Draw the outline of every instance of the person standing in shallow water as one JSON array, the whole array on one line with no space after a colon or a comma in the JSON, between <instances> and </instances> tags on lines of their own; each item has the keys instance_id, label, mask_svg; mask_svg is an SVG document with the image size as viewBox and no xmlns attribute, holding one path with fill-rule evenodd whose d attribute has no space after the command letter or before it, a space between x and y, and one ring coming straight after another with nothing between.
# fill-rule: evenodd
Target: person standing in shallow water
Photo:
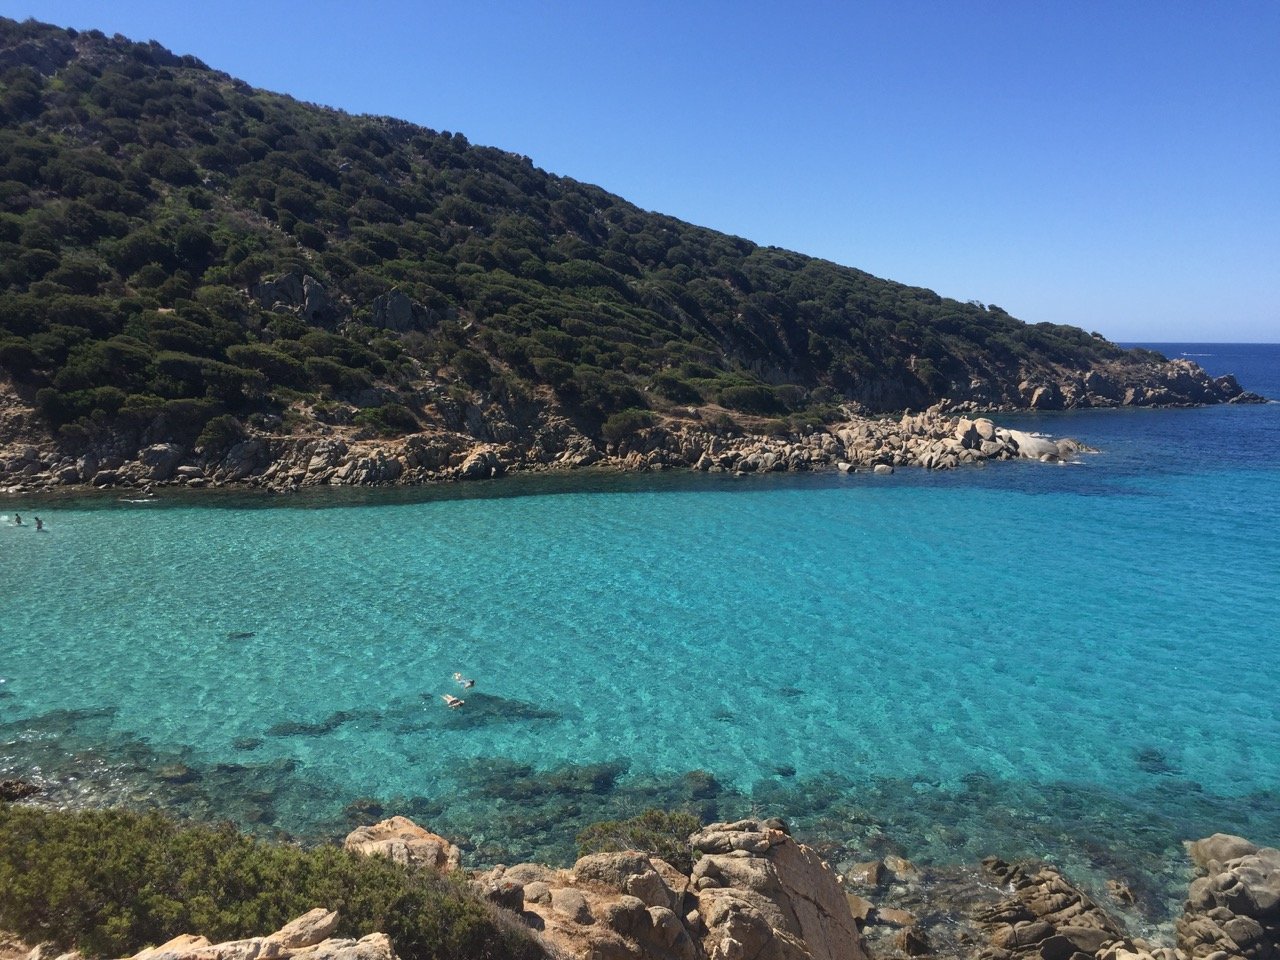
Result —
<instances>
[{"instance_id":1,"label":"person standing in shallow water","mask_svg":"<svg viewBox=\"0 0 1280 960\"><path fill-rule=\"evenodd\" d=\"M35 528L37 532L43 532L43 521L38 517L34 517L35 523Z\"/></svg>"},{"instance_id":2,"label":"person standing in shallow water","mask_svg":"<svg viewBox=\"0 0 1280 960\"><path fill-rule=\"evenodd\" d=\"M23 525L23 522L21 516L15 513L14 518L14 525Z\"/></svg>"}]
</instances>

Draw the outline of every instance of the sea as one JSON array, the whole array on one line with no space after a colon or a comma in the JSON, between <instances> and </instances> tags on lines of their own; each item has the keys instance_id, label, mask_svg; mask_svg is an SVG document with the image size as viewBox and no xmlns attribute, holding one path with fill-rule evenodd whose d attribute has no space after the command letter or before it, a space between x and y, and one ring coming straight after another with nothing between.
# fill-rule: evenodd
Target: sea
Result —
<instances>
[{"instance_id":1,"label":"sea","mask_svg":"<svg viewBox=\"0 0 1280 960\"><path fill-rule=\"evenodd\" d=\"M1156 922L1176 912L1189 875L1183 841L1221 831L1280 844L1280 403L1167 410L1109 410L1000 416L1006 425L1078 438L1097 450L1070 464L998 463L946 472L732 476L678 473L541 476L397 492L336 490L271 497L222 492L7 499L0 504L0 772L42 784L44 802L67 808L124 803L308 843L341 838L353 825L400 813L462 842L468 863L572 862L579 829L653 808L689 810L709 820L779 815L837 865L894 853L925 865L973 864L985 855L1044 858L1094 890L1112 878L1128 884ZM1147 345L1280 399L1280 344Z\"/></svg>"}]
</instances>

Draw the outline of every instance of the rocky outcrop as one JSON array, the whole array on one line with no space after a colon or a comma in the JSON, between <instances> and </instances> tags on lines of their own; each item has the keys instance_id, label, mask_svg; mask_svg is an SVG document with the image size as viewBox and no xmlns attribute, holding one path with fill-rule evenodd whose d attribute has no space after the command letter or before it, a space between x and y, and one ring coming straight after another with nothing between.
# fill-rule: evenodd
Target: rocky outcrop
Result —
<instances>
[{"instance_id":1,"label":"rocky outcrop","mask_svg":"<svg viewBox=\"0 0 1280 960\"><path fill-rule=\"evenodd\" d=\"M265 417L228 449L200 450L165 441L162 421L140 427L135 433L101 435L87 450L50 439L31 405L10 382L0 379L0 435L13 438L0 448L0 492L38 491L67 486L138 488L152 483L197 487L231 484L285 491L317 486L408 486L441 481L486 479L520 471L570 470L588 466L629 471L681 469L742 474L823 469L888 474L900 468L949 469L995 460L1070 461L1087 448L1077 441L1044 437L999 426L978 411L991 407L1047 409L1128 405L1176 405L1261 400L1241 390L1233 376L1211 378L1193 362L1178 360L1110 368L1103 364L1063 379L1025 378L1009 398L976 382L970 393L900 417L867 417L855 403L843 408L846 419L781 435L766 430L771 424L745 417L740 425L726 426L726 412L715 408L674 408L657 423L609 443L587 434L548 391L538 395L462 396L438 383L423 389L413 401L422 432L385 440L359 425L361 410L387 399L374 388L339 403L295 409L295 421L310 424L303 435L271 432L282 421ZM303 273L290 273L256 285L250 293L262 304L321 317L332 307L319 283ZM425 323L416 304L394 290L377 299L374 320L394 326Z\"/></svg>"},{"instance_id":2,"label":"rocky outcrop","mask_svg":"<svg viewBox=\"0 0 1280 960\"><path fill-rule=\"evenodd\" d=\"M295 314L310 324L324 324L333 322L338 316L338 307L318 280L301 272L290 272L271 280L261 282L249 288L249 295L266 309L287 311Z\"/></svg>"},{"instance_id":3,"label":"rocky outcrop","mask_svg":"<svg viewBox=\"0 0 1280 960\"><path fill-rule=\"evenodd\" d=\"M338 913L317 908L291 922L279 931L265 936L214 944L204 937L184 934L156 947L145 950L135 955L132 960L288 960L395 960L396 955L390 940L385 933L373 933L357 940L332 938L338 922Z\"/></svg>"},{"instance_id":4,"label":"rocky outcrop","mask_svg":"<svg viewBox=\"0 0 1280 960\"><path fill-rule=\"evenodd\" d=\"M1018 375L976 375L966 388L954 388L947 397L953 402L970 402L986 409L1066 410L1128 406L1188 406L1205 404L1265 402L1263 397L1243 390L1234 376L1211 377L1195 363L1183 358L1167 360L1153 358L1145 362L1136 362L1130 358L1123 361L1099 361L1085 371L1047 368L1023 369Z\"/></svg>"},{"instance_id":5,"label":"rocky outcrop","mask_svg":"<svg viewBox=\"0 0 1280 960\"><path fill-rule=\"evenodd\" d=\"M276 932L263 936L212 944L206 937L192 934L181 934L157 946L142 950L128 960L396 960L396 954L388 936L383 933L372 933L357 940L332 937L339 920L337 912L317 908L292 921ZM42 944L30 950L26 960L84 960L79 952L63 953L51 944Z\"/></svg>"},{"instance_id":6,"label":"rocky outcrop","mask_svg":"<svg viewBox=\"0 0 1280 960\"><path fill-rule=\"evenodd\" d=\"M706 931L702 945L711 960L746 958L861 960L866 957L848 901L833 872L813 850L792 840L779 820L745 820L712 826L690 838L691 846L702 855L695 864L691 878L698 915Z\"/></svg>"},{"instance_id":7,"label":"rocky outcrop","mask_svg":"<svg viewBox=\"0 0 1280 960\"><path fill-rule=\"evenodd\" d=\"M558 416L546 416L519 430L497 409L471 405L458 417L459 430L433 430L393 439L365 439L356 431L304 437L254 433L221 450L203 451L165 442L131 450L118 441L71 455L53 444L23 444L0 452L0 491L17 492L78 485L125 489L161 485L193 487L236 485L285 491L324 486L408 486L441 481L487 479L521 471L570 470L588 466L631 471L682 469L739 474L832 469L883 474L905 467L944 470L996 460L1027 459L1062 463L1089 449L1075 440L1049 438L1000 427L987 418L952 415L941 406L895 419L856 418L783 436L725 432L690 414L643 429L613 445L601 445Z\"/></svg>"},{"instance_id":8,"label":"rocky outcrop","mask_svg":"<svg viewBox=\"0 0 1280 960\"><path fill-rule=\"evenodd\" d=\"M675 889L664 880L664 874L679 876L672 868L638 853L605 853L582 858L571 870L557 870L534 864L499 867L477 876L472 882L494 902L518 911L547 941L569 957L597 960L701 960L703 954L679 912L684 901L679 880Z\"/></svg>"},{"instance_id":9,"label":"rocky outcrop","mask_svg":"<svg viewBox=\"0 0 1280 960\"><path fill-rule=\"evenodd\" d=\"M348 851L367 856L379 855L401 864L429 867L447 873L458 869L461 863L460 849L443 837L430 832L404 817L396 816L375 824L356 828L345 838L344 847Z\"/></svg>"},{"instance_id":10,"label":"rocky outcrop","mask_svg":"<svg viewBox=\"0 0 1280 960\"><path fill-rule=\"evenodd\" d=\"M1004 899L978 913L976 919L990 944L977 954L980 960L1012 960L1017 957L1034 957L1040 960L1068 960L1075 955L1101 956L1110 948L1134 951L1144 946L1129 942L1121 925L1096 903L1051 867L1009 864L996 858L988 858L983 865L989 874L1010 892ZM1161 960L1174 960L1171 954Z\"/></svg>"},{"instance_id":11,"label":"rocky outcrop","mask_svg":"<svg viewBox=\"0 0 1280 960\"><path fill-rule=\"evenodd\" d=\"M373 299L371 306L371 320L374 327L401 333L416 329L423 329L427 326L425 310L404 294L396 289Z\"/></svg>"},{"instance_id":12,"label":"rocky outcrop","mask_svg":"<svg viewBox=\"0 0 1280 960\"><path fill-rule=\"evenodd\" d=\"M1191 884L1183 915L1177 923L1178 948L1188 960L1211 957L1244 957L1250 960L1267 960L1280 954L1280 849L1260 848L1241 837L1216 834L1189 845L1189 852L1200 874Z\"/></svg>"},{"instance_id":13,"label":"rocky outcrop","mask_svg":"<svg viewBox=\"0 0 1280 960\"><path fill-rule=\"evenodd\" d=\"M689 839L701 856L689 878L664 861L636 852L595 854L581 859L568 871L528 864L497 868L477 876L474 881L493 901L518 908L547 941L571 957L597 960L866 960L857 926L836 877L813 850L791 839L781 821L748 820L711 825Z\"/></svg>"},{"instance_id":14,"label":"rocky outcrop","mask_svg":"<svg viewBox=\"0 0 1280 960\"><path fill-rule=\"evenodd\" d=\"M1108 880L1105 895L1115 914L1044 863L1010 864L993 857L984 861L982 877L961 869L904 873L888 860L846 864L843 879L859 894L849 894L873 955L913 955L962 956L985 960L1220 960L1280 958L1280 850L1260 847L1239 836L1219 834L1186 845L1198 872L1176 926L1176 946L1132 936L1117 916L1133 916L1134 895L1124 883Z\"/></svg>"}]
</instances>

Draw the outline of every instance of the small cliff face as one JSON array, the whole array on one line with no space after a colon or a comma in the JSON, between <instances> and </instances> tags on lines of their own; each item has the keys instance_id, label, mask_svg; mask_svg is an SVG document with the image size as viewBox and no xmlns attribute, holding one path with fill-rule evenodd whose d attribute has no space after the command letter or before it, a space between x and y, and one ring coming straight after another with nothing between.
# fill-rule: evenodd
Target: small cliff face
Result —
<instances>
[{"instance_id":1,"label":"small cliff face","mask_svg":"<svg viewBox=\"0 0 1280 960\"><path fill-rule=\"evenodd\" d=\"M969 402L985 408L1048 410L1088 409L1127 406L1150 407L1169 407L1232 403L1263 402L1263 398L1243 390L1233 375L1212 378L1198 365L1186 359L1164 360L1126 360L1098 360L1083 370L1044 365L1028 366L994 375L987 371L977 372L966 388L958 386L948 393L948 399L957 402Z\"/></svg>"}]
</instances>

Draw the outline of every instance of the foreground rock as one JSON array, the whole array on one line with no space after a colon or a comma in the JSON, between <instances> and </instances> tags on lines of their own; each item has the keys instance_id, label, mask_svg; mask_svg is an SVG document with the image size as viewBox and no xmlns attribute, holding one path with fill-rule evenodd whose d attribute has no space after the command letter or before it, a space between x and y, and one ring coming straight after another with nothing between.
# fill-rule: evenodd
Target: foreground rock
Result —
<instances>
[{"instance_id":1,"label":"foreground rock","mask_svg":"<svg viewBox=\"0 0 1280 960\"><path fill-rule=\"evenodd\" d=\"M1053 868L1008 864L996 858L988 858L983 865L992 877L1012 892L996 904L979 912L975 918L990 942L977 956L983 960L1009 960L1016 957L1035 957L1041 960L1066 960L1078 954L1092 957L1119 956L1118 952L1139 953L1146 947L1129 942L1121 925L1094 901L1066 880ZM1158 954L1163 960L1175 960L1171 950L1168 955Z\"/></svg>"},{"instance_id":2,"label":"foreground rock","mask_svg":"<svg viewBox=\"0 0 1280 960\"><path fill-rule=\"evenodd\" d=\"M374 933L356 940L331 937L338 924L338 912L317 908L294 920L276 932L264 936L213 944L204 936L183 934L134 955L130 960L396 960L395 950L386 934ZM26 960L83 960L78 952L62 954L48 943L32 948Z\"/></svg>"},{"instance_id":3,"label":"foreground rock","mask_svg":"<svg viewBox=\"0 0 1280 960\"><path fill-rule=\"evenodd\" d=\"M551 945L580 960L865 960L866 954L847 899L835 876L813 850L791 839L781 821L748 820L711 825L691 838L694 850L702 854L689 878L669 864L636 852L596 854L580 859L571 870L556 870L532 864L496 868L476 877L476 882L495 902L520 910Z\"/></svg>"},{"instance_id":4,"label":"foreground rock","mask_svg":"<svg viewBox=\"0 0 1280 960\"><path fill-rule=\"evenodd\" d=\"M338 922L338 913L318 908L296 919L277 932L266 936L215 944L200 936L182 935L163 944L136 954L131 960L262 960L268 958L279 960L394 960L396 956L390 940L385 933L373 933L357 940L331 938Z\"/></svg>"},{"instance_id":5,"label":"foreground rock","mask_svg":"<svg viewBox=\"0 0 1280 960\"><path fill-rule=\"evenodd\" d=\"M1240 837L1216 834L1189 845L1189 852L1200 874L1191 884L1183 916L1177 923L1178 948L1186 958L1246 957L1252 960L1264 960L1280 955L1280 849L1261 848Z\"/></svg>"},{"instance_id":6,"label":"foreground rock","mask_svg":"<svg viewBox=\"0 0 1280 960\"><path fill-rule=\"evenodd\" d=\"M833 872L812 849L791 840L780 821L745 820L730 824L716 824L691 837L691 845L703 855L695 864L691 879L697 898L697 910L708 932L704 942L709 956L731 958L739 956L828 957L838 960L857 960L865 956L850 905ZM770 942L778 948L765 953Z\"/></svg>"}]
</instances>

